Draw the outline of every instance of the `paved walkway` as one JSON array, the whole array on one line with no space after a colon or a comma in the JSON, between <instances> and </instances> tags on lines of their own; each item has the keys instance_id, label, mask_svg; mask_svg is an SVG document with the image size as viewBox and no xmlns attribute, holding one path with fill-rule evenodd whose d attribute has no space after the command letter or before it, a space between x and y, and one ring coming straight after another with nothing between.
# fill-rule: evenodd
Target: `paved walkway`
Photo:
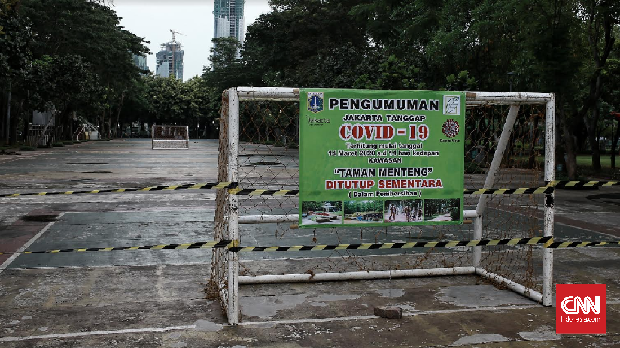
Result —
<instances>
[{"instance_id":1,"label":"paved walkway","mask_svg":"<svg viewBox=\"0 0 620 348\"><path fill-rule=\"evenodd\" d=\"M145 250L114 252L0 256L0 347L353 347L433 346L538 347L585 347L612 346L620 341L620 248L591 248L555 251L554 283L607 283L607 335L555 335L555 308L546 308L508 290L501 289L474 276L459 276L304 284L248 285L240 286L242 325L228 326L218 303L207 299L204 289L210 272L210 250ZM211 240L215 205L213 191L49 196L31 196L14 199L0 199L0 247L5 251L85 247L107 247ZM148 141L131 140L89 143L28 153L18 156L0 156L0 193L109 187L131 187L213 181L217 172L217 141L191 141L190 150L152 151ZM620 188L587 191L557 191L557 237L594 240L620 235ZM385 251L367 259L363 251L356 253L319 252L304 254L244 254L241 274L254 274L314 271L336 271L343 267L356 270L374 267L405 268L422 254ZM362 228L318 231L282 229L282 225L243 225L241 242L247 245L302 244L359 241L391 241L436 238L431 229L422 229L413 237L399 229L382 229L382 233ZM405 316L400 321L374 317L373 307L384 305L400 306ZM519 215L507 208L491 212L500 220L520 224ZM539 271L541 248L533 248L534 269ZM500 233L502 226L489 223L489 228ZM269 211L290 211L285 204ZM465 239L467 235L455 233L450 239ZM452 256L462 255L455 249Z\"/></svg>"}]
</instances>

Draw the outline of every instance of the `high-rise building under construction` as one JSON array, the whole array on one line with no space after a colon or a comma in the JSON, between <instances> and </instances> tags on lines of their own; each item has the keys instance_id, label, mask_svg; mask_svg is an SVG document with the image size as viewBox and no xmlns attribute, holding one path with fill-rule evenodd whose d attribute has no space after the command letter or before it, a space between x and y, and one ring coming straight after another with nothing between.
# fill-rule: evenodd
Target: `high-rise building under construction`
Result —
<instances>
[{"instance_id":1,"label":"high-rise building under construction","mask_svg":"<svg viewBox=\"0 0 620 348\"><path fill-rule=\"evenodd\" d=\"M234 37L241 43L243 43L245 38L245 31L244 8L245 0L214 0L214 38L229 37Z\"/></svg>"},{"instance_id":2,"label":"high-rise building under construction","mask_svg":"<svg viewBox=\"0 0 620 348\"><path fill-rule=\"evenodd\" d=\"M157 64L156 71L156 75L162 77L168 77L173 76L178 79L183 80L183 62L184 52L181 43L176 41L175 34L179 33L171 29L172 35L172 41L165 43L161 45L162 50L156 54L156 60Z\"/></svg>"}]
</instances>

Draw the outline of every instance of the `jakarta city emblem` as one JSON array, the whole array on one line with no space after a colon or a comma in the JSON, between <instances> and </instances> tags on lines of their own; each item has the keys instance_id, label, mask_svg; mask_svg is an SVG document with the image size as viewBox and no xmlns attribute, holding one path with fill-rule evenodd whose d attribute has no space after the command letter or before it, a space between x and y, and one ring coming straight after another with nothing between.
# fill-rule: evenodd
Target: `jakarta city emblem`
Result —
<instances>
[{"instance_id":1,"label":"jakarta city emblem","mask_svg":"<svg viewBox=\"0 0 620 348\"><path fill-rule=\"evenodd\" d=\"M322 92L308 92L307 99L308 111L310 111L314 113L317 113L323 111L324 101L324 93Z\"/></svg>"}]
</instances>

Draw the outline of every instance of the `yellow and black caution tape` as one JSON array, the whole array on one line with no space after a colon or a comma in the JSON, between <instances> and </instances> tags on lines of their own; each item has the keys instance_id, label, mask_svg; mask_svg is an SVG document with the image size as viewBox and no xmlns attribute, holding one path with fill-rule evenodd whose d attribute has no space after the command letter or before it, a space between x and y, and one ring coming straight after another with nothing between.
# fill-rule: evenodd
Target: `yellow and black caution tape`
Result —
<instances>
[{"instance_id":1,"label":"yellow and black caution tape","mask_svg":"<svg viewBox=\"0 0 620 348\"><path fill-rule=\"evenodd\" d=\"M534 237L532 238L498 239L494 240L485 239L481 240L449 241L412 242L406 243L371 243L349 244L318 245L304 246L295 246L249 247L233 246L228 249L233 252L266 252L289 251L311 251L334 250L363 250L386 249L432 248L457 247L491 246L504 245L527 245L544 244L552 241L552 237Z\"/></svg>"},{"instance_id":2,"label":"yellow and black caution tape","mask_svg":"<svg viewBox=\"0 0 620 348\"><path fill-rule=\"evenodd\" d=\"M7 254L48 254L63 253L86 252L99 252L122 251L145 250L169 250L192 249L221 248L231 248L239 245L238 243L230 240L222 240L218 241L200 242L180 244L164 244L140 246L118 247L107 247L85 248L59 249L55 249L39 251L7 252L0 252L0 255Z\"/></svg>"},{"instance_id":3,"label":"yellow and black caution tape","mask_svg":"<svg viewBox=\"0 0 620 348\"><path fill-rule=\"evenodd\" d=\"M464 189L464 195L501 195L524 194L552 194L556 188L601 187L620 186L620 181L557 181L551 181L547 186L528 188L505 189L501 188L493 189Z\"/></svg>"},{"instance_id":4,"label":"yellow and black caution tape","mask_svg":"<svg viewBox=\"0 0 620 348\"><path fill-rule=\"evenodd\" d=\"M545 245L546 248L563 248L586 247L597 246L610 245L620 245L620 241L612 241L590 242L556 242L552 241L552 242Z\"/></svg>"},{"instance_id":5,"label":"yellow and black caution tape","mask_svg":"<svg viewBox=\"0 0 620 348\"><path fill-rule=\"evenodd\" d=\"M543 187L526 188L506 189L475 189L465 189L464 192L465 195L504 195L527 194L549 194L554 192L554 186L545 186Z\"/></svg>"},{"instance_id":6,"label":"yellow and black caution tape","mask_svg":"<svg viewBox=\"0 0 620 348\"><path fill-rule=\"evenodd\" d=\"M145 250L180 250L191 249L224 248L231 252L285 252L339 250L365 250L388 249L435 248L490 246L506 245L510 246L523 245L542 245L546 248L563 248L586 247L609 245L620 245L620 241L581 242L577 241L554 241L552 237L534 237L530 238L494 239L451 241L435 241L400 243L370 243L348 244L334 244L299 246L271 246L267 247L255 246L244 247L239 245L239 241L227 240L179 244L163 244L143 246L117 247L78 248L66 249L57 249L38 251L8 252L0 252L0 255L7 254L45 254L87 252L99 252Z\"/></svg>"},{"instance_id":7,"label":"yellow and black caution tape","mask_svg":"<svg viewBox=\"0 0 620 348\"><path fill-rule=\"evenodd\" d=\"M299 196L299 190L285 190L287 189L279 190L255 189L243 189L237 188L235 189L229 189L228 192L233 195L252 196Z\"/></svg>"},{"instance_id":8,"label":"yellow and black caution tape","mask_svg":"<svg viewBox=\"0 0 620 348\"><path fill-rule=\"evenodd\" d=\"M239 187L239 183L235 182L215 182L211 183L205 183L174 185L166 185L152 186L141 188L123 188L101 189L68 191L48 192L22 193L0 194L0 198L4 197L37 196L62 195L88 194L109 193L166 191L177 190L214 189L227 189L230 194L244 196L299 196L299 190L295 190L283 189L279 190L248 188L244 189ZM574 187L607 187L620 185L620 181L552 181L547 186L528 188L512 188L464 189L464 195L510 195L533 194L549 194L554 192L555 188Z\"/></svg>"},{"instance_id":9,"label":"yellow and black caution tape","mask_svg":"<svg viewBox=\"0 0 620 348\"><path fill-rule=\"evenodd\" d=\"M238 195L261 196L295 196L299 194L299 190L280 190L258 189L240 189L238 183L234 182L215 182L213 183L205 183L174 185L166 185L152 186L141 188L121 188L101 189L51 192L20 193L0 194L0 198L5 197L10 198L24 196L38 196L61 195L89 194L108 193L139 192L168 191L176 190L223 189L227 189L230 194Z\"/></svg>"},{"instance_id":10,"label":"yellow and black caution tape","mask_svg":"<svg viewBox=\"0 0 620 348\"><path fill-rule=\"evenodd\" d=\"M185 184L181 185L166 185L152 186L141 188L119 188L103 189L85 190L73 191L51 192L24 193L0 194L0 197L38 196L53 195L63 195L86 194L111 193L115 193L147 191L165 191L174 190L197 189L237 189L238 184L233 182L216 182L212 183Z\"/></svg>"},{"instance_id":11,"label":"yellow and black caution tape","mask_svg":"<svg viewBox=\"0 0 620 348\"><path fill-rule=\"evenodd\" d=\"M227 189L230 194L242 196L299 196L299 190L291 190L283 189L279 190L263 189L256 189L252 188L244 189L238 187L238 183L234 182L217 182L213 183L201 183L195 184L173 185L167 186L163 185L140 188L123 188L101 189L51 192L20 193L0 194L0 198L5 197L10 198L14 197L29 196L71 195L82 194L115 193L134 192L169 191L174 190L209 189ZM498 195L521 194L539 194L552 193L554 188L550 186L545 187L508 189L464 189L464 195Z\"/></svg>"},{"instance_id":12,"label":"yellow and black caution tape","mask_svg":"<svg viewBox=\"0 0 620 348\"><path fill-rule=\"evenodd\" d=\"M609 245L620 245L620 241L580 242L555 242L552 237L534 237L532 238L492 239L453 241L410 242L408 243L371 243L349 244L318 245L302 246L280 246L260 247L256 246L252 247L232 246L228 247L229 251L234 252L269 252L312 251L335 250L359 250L392 249L427 248L475 247L476 246L493 246L506 245L510 246L521 245L542 245L546 248L564 248L585 247Z\"/></svg>"},{"instance_id":13,"label":"yellow and black caution tape","mask_svg":"<svg viewBox=\"0 0 620 348\"><path fill-rule=\"evenodd\" d=\"M216 182L214 183L202 183L194 184L172 185L166 185L152 186L141 188L121 188L103 189L85 190L73 191L51 192L25 193L1 194L0 197L38 196L49 195L62 195L85 194L110 193L136 192L141 191L147 192L148 191L166 191L173 190L196 189L237 189L237 183L227 182Z\"/></svg>"},{"instance_id":14,"label":"yellow and black caution tape","mask_svg":"<svg viewBox=\"0 0 620 348\"><path fill-rule=\"evenodd\" d=\"M620 181L556 181L558 180L550 182L549 186L553 186L557 188L574 187L603 187L616 186L620 186Z\"/></svg>"}]
</instances>

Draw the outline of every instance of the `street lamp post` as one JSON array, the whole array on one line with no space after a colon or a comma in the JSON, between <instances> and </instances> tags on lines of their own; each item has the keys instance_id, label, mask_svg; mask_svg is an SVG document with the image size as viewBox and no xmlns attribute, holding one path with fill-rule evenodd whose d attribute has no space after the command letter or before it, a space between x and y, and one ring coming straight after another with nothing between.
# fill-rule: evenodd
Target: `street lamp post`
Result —
<instances>
[{"instance_id":1,"label":"street lamp post","mask_svg":"<svg viewBox=\"0 0 620 348\"><path fill-rule=\"evenodd\" d=\"M509 92L512 92L513 80L513 75L515 74L514 71L510 71L512 72L508 72L507 74L509 77L509 82L510 86L509 88Z\"/></svg>"}]
</instances>

